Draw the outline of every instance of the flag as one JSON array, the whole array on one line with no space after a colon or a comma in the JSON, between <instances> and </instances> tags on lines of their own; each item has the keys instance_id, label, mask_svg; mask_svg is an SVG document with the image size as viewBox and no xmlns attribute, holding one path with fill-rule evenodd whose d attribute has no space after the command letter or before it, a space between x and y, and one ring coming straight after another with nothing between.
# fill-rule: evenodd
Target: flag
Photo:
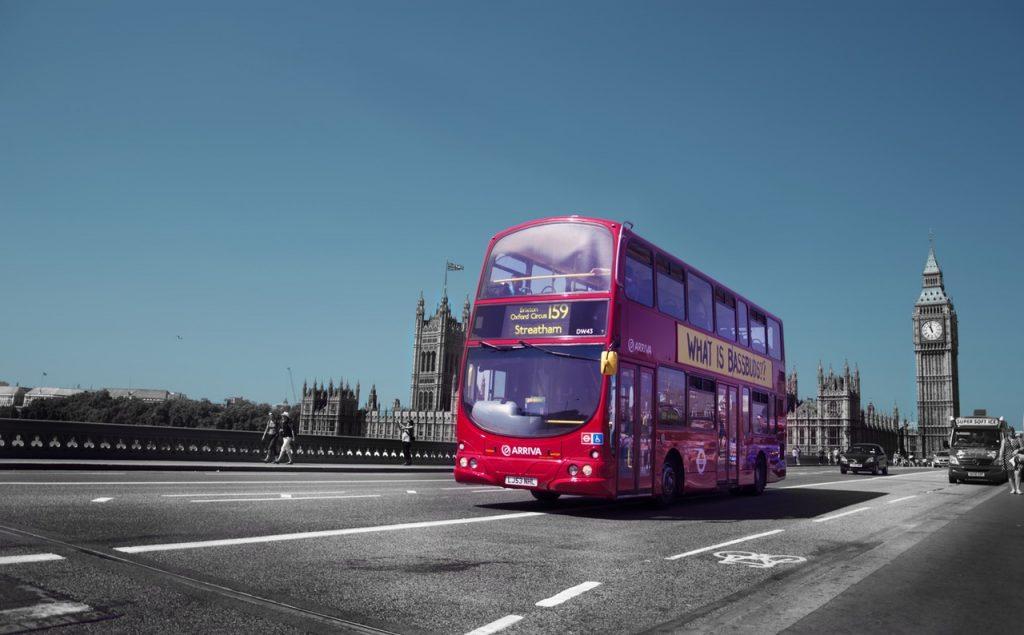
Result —
<instances>
[{"instance_id":1,"label":"flag","mask_svg":"<svg viewBox=\"0 0 1024 635\"><path fill-rule=\"evenodd\" d=\"M454 263L450 261L447 261L447 271L459 271L464 270L464 266Z\"/></svg>"},{"instance_id":2,"label":"flag","mask_svg":"<svg viewBox=\"0 0 1024 635\"><path fill-rule=\"evenodd\" d=\"M44 377L48 375L47 372L44 371L42 374Z\"/></svg>"}]
</instances>

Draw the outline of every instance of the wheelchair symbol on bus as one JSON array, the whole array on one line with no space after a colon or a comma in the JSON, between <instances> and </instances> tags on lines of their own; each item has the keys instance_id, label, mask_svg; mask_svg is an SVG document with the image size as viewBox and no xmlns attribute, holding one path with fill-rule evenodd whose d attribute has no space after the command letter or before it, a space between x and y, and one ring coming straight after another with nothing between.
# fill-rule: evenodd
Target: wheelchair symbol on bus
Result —
<instances>
[{"instance_id":1,"label":"wheelchair symbol on bus","mask_svg":"<svg viewBox=\"0 0 1024 635\"><path fill-rule=\"evenodd\" d=\"M772 568L778 565L785 564L796 564L806 562L806 558L792 555L780 555L760 554L744 551L720 551L713 554L715 557L720 558L720 564L742 564L754 568Z\"/></svg>"}]
</instances>

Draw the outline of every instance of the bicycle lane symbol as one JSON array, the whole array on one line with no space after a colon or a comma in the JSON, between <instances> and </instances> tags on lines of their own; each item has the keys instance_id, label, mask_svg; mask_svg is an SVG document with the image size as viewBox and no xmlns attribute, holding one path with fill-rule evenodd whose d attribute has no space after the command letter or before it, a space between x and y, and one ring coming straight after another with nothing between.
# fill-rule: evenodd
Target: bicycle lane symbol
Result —
<instances>
[{"instance_id":1,"label":"bicycle lane symbol","mask_svg":"<svg viewBox=\"0 0 1024 635\"><path fill-rule=\"evenodd\" d=\"M772 568L778 565L785 564L797 564L806 562L807 558L791 555L781 555L761 554L745 551L720 551L712 554L720 559L719 564L741 564L753 568Z\"/></svg>"}]
</instances>

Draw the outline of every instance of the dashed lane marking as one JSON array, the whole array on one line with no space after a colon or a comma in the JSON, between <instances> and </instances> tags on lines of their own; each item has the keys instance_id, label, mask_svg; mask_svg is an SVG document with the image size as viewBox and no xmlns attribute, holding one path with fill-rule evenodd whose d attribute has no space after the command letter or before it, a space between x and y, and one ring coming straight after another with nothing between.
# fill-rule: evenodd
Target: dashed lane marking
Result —
<instances>
[{"instance_id":1,"label":"dashed lane marking","mask_svg":"<svg viewBox=\"0 0 1024 635\"><path fill-rule=\"evenodd\" d=\"M519 615L508 615L467 633L466 635L489 635L500 631L520 621L524 618Z\"/></svg>"},{"instance_id":2,"label":"dashed lane marking","mask_svg":"<svg viewBox=\"0 0 1024 635\"><path fill-rule=\"evenodd\" d=\"M198 499L190 500L191 503L214 503L237 502L253 502L292 501L315 500L342 499L375 498L381 498L380 494L364 495L317 496L293 496L290 494L282 494L274 498L242 498L220 499Z\"/></svg>"},{"instance_id":3,"label":"dashed lane marking","mask_svg":"<svg viewBox=\"0 0 1024 635\"><path fill-rule=\"evenodd\" d=\"M783 532L783 529L779 529L748 536L706 547L671 556L664 558L667 560L675 560L683 558L728 546Z\"/></svg>"},{"instance_id":4,"label":"dashed lane marking","mask_svg":"<svg viewBox=\"0 0 1024 635\"><path fill-rule=\"evenodd\" d=\"M417 491L415 490L406 490L406 493L409 494L417 494Z\"/></svg>"},{"instance_id":5,"label":"dashed lane marking","mask_svg":"<svg viewBox=\"0 0 1024 635\"><path fill-rule=\"evenodd\" d=\"M239 492L231 493L225 492L211 493L207 493L163 494L160 497L179 498L214 497L239 496L277 496L286 493L293 495L334 495L347 493L347 491L310 491L306 492Z\"/></svg>"},{"instance_id":6,"label":"dashed lane marking","mask_svg":"<svg viewBox=\"0 0 1024 635\"><path fill-rule=\"evenodd\" d=\"M33 621L31 620L42 620L53 617L92 611L92 607L86 604L77 602L44 602L35 605L0 611L0 623Z\"/></svg>"},{"instance_id":7,"label":"dashed lane marking","mask_svg":"<svg viewBox=\"0 0 1024 635\"><path fill-rule=\"evenodd\" d=\"M101 497L93 499L92 498L91 502L98 503L104 503L109 501L112 500L112 497Z\"/></svg>"},{"instance_id":8,"label":"dashed lane marking","mask_svg":"<svg viewBox=\"0 0 1024 635\"><path fill-rule=\"evenodd\" d=\"M443 526L468 524L525 518L544 515L542 512L522 512L518 513L434 521L429 521L378 526L259 536L216 540L118 547L114 550L125 553L141 553L159 551L181 550L225 546L285 541L391 531L428 528Z\"/></svg>"},{"instance_id":9,"label":"dashed lane marking","mask_svg":"<svg viewBox=\"0 0 1024 635\"><path fill-rule=\"evenodd\" d=\"M812 522L820 523L829 521L871 509L870 507L863 507L852 510L828 516L820 518L813 519Z\"/></svg>"},{"instance_id":10,"label":"dashed lane marking","mask_svg":"<svg viewBox=\"0 0 1024 635\"><path fill-rule=\"evenodd\" d=\"M553 596L537 602L535 606L544 607L551 607L556 606L601 585L601 582L591 581L587 581L563 591Z\"/></svg>"},{"instance_id":11,"label":"dashed lane marking","mask_svg":"<svg viewBox=\"0 0 1024 635\"><path fill-rule=\"evenodd\" d=\"M18 564L59 560L64 560L62 556L52 553L39 553L37 554L28 554L16 556L10 556L0 557L0 565Z\"/></svg>"},{"instance_id":12,"label":"dashed lane marking","mask_svg":"<svg viewBox=\"0 0 1024 635\"><path fill-rule=\"evenodd\" d=\"M914 498L918 495L909 495L911 496L907 496L887 501L886 500L886 504L890 504L899 502Z\"/></svg>"}]
</instances>

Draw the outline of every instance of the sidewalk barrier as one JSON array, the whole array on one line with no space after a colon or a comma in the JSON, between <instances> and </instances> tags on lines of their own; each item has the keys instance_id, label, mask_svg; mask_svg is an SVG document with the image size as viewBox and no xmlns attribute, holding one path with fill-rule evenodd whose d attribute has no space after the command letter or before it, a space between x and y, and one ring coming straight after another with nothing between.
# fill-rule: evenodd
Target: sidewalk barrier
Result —
<instances>
[{"instance_id":1,"label":"sidewalk barrier","mask_svg":"<svg viewBox=\"0 0 1024 635\"><path fill-rule=\"evenodd\" d=\"M39 420L0 419L0 458L31 459L139 459L217 461L261 461L265 451L260 432L199 428L167 427ZM296 460L305 463L382 463L402 461L402 445L399 440L336 436L300 435L294 445ZM455 443L417 440L413 445L414 463L433 465L450 465L454 463Z\"/></svg>"}]
</instances>

